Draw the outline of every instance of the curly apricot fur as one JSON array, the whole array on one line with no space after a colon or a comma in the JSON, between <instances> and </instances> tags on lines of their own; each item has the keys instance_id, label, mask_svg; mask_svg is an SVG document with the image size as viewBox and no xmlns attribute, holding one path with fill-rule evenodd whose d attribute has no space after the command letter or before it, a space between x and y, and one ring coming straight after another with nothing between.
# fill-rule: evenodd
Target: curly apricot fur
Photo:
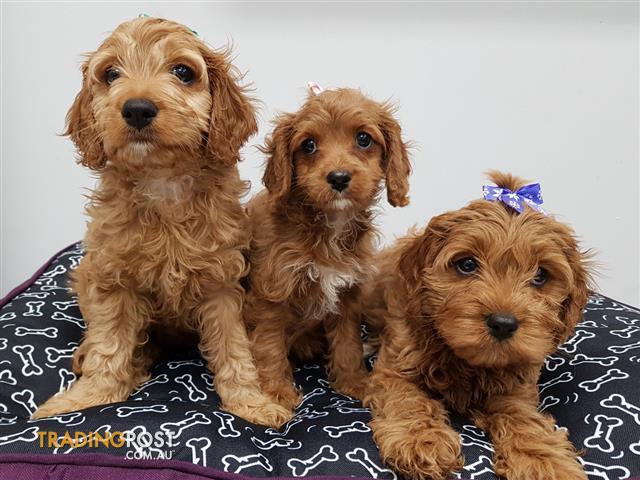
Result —
<instances>
[{"instance_id":1,"label":"curly apricot fur","mask_svg":"<svg viewBox=\"0 0 640 480\"><path fill-rule=\"evenodd\" d=\"M243 88L237 85L238 75L226 52L212 50L186 27L163 19L148 18L122 23L83 64L83 86L67 116L67 132L78 148L80 163L99 172L99 182L87 210L90 220L85 240L86 255L71 277L88 330L74 356L74 370L81 376L67 391L50 399L33 414L35 418L126 400L133 389L146 379L155 354L149 336L174 339L192 332L198 332L200 350L215 378L215 386L224 408L248 420L277 427L289 418L289 413L261 392L241 313L245 293L239 282L248 269L244 254L249 244L247 219L239 200L247 188L236 171L240 147L257 130L253 107ZM120 112L127 99L147 98L158 107L158 113L149 126L137 131L127 125ZM185 64L194 71L194 81L185 86L169 71L172 65ZM121 76L110 85L105 82L106 68L117 67Z\"/></svg>"},{"instance_id":2,"label":"curly apricot fur","mask_svg":"<svg viewBox=\"0 0 640 480\"><path fill-rule=\"evenodd\" d=\"M411 233L378 256L378 275L365 294L365 315L375 328L381 329L381 349L372 374L365 402L372 410L372 428L384 461L409 478L443 479L462 466L459 437L448 424L445 408L471 417L479 427L487 430L495 446L495 472L509 480L585 480L586 476L564 431L555 429L553 418L537 411L538 400L537 383L544 358L569 336L580 319L588 296L589 268L586 255L580 252L572 231L565 225L530 209L519 215L501 203L478 200L462 209L434 217L424 231ZM493 312L508 312L518 319L519 325L513 337L501 342L492 337L484 319ZM525 182L508 174L490 172L491 178L498 185L515 191ZM455 261L472 256L479 266L472 276L456 272ZM531 282L539 266L549 271L549 281L537 288Z\"/></svg>"}]
</instances>

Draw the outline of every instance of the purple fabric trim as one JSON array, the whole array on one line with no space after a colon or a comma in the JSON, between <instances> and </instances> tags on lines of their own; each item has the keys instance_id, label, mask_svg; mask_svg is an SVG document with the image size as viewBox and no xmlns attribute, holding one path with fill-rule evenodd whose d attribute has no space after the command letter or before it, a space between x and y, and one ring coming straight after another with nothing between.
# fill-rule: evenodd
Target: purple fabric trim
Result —
<instances>
[{"instance_id":1,"label":"purple fabric trim","mask_svg":"<svg viewBox=\"0 0 640 480\"><path fill-rule=\"evenodd\" d=\"M257 478L223 472L182 461L170 460L128 460L124 458L106 454L88 453L80 454L56 455L52 454L0 454L0 478L15 480L35 480L39 479L56 480L83 479L104 480L239 480ZM322 477L305 477L310 480L359 480L355 477L324 476ZM294 477L271 477L282 480Z\"/></svg>"},{"instance_id":2,"label":"purple fabric trim","mask_svg":"<svg viewBox=\"0 0 640 480\"><path fill-rule=\"evenodd\" d=\"M67 250L79 242L75 242L60 250L56 253L43 264L31 277L20 284L0 299L0 308L4 307L8 303L16 296L21 293L32 285L35 281L51 264L59 255Z\"/></svg>"}]
</instances>

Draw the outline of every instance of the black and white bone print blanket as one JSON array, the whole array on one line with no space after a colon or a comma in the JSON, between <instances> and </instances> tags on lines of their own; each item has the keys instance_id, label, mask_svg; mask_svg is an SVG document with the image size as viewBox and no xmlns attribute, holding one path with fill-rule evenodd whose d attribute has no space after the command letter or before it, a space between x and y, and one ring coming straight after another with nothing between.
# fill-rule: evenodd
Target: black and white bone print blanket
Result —
<instances>
[{"instance_id":1,"label":"black and white bone print blanket","mask_svg":"<svg viewBox=\"0 0 640 480\"><path fill-rule=\"evenodd\" d=\"M131 395L128 401L36 421L29 420L29 415L49 396L68 387L75 378L71 370L71 358L85 328L76 301L67 288L67 273L81 262L82 244L76 244L56 256L39 275L12 296L0 310L0 463L3 453L35 454L104 453L130 458L183 460L222 471L251 476L350 476L392 479L396 476L382 465L368 426L369 414L358 401L332 391L319 364L305 364L295 371L296 382L304 390L304 399L292 420L279 431L259 427L217 409L218 398L212 387L212 377L198 356L174 359L153 367L151 378ZM541 409L555 416L559 428L567 428L576 447L585 451L581 460L591 479L618 480L640 475L640 311L600 295L592 295L574 336L547 360L540 382ZM457 478L494 480L491 459L493 448L488 436L463 418L452 418L464 445L465 467ZM107 444L81 445L73 436L76 432L91 433L129 432L136 441L120 448ZM149 445L149 438L171 434L172 444ZM58 447L46 442L51 434L57 435Z\"/></svg>"}]
</instances>

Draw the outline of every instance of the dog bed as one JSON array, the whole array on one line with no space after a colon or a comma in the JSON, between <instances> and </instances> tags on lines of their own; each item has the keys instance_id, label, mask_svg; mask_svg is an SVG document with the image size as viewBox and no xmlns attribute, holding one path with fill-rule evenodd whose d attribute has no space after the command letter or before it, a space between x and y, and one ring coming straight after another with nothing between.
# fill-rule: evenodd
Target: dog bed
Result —
<instances>
[{"instance_id":1,"label":"dog bed","mask_svg":"<svg viewBox=\"0 0 640 480\"><path fill-rule=\"evenodd\" d=\"M217 409L218 398L212 387L212 376L195 353L155 365L150 378L125 402L35 421L28 420L35 407L74 381L70 360L85 327L75 298L67 289L69 271L77 266L83 255L82 244L74 244L58 254L25 283L10 293L0 305L0 478L93 478L144 479L143 472L157 470L155 478L229 478L224 472L250 476L313 476L395 478L395 474L382 465L368 426L369 412L357 401L331 390L322 367L314 362L296 368L294 378L305 394L294 418L280 431L259 427ZM640 311L595 293L590 297L585 314L573 337L548 359L540 380L540 409L554 415L560 428L567 428L574 445L585 452L581 460L591 479L627 479L640 474ZM461 436L466 465L457 478L485 480L495 479L491 462L493 449L490 438L464 418L453 417L453 423ZM133 441L119 447L107 442L78 443L89 432L97 432L103 438L125 431ZM58 444L48 442L56 434ZM167 446L168 434L174 440Z\"/></svg>"}]
</instances>

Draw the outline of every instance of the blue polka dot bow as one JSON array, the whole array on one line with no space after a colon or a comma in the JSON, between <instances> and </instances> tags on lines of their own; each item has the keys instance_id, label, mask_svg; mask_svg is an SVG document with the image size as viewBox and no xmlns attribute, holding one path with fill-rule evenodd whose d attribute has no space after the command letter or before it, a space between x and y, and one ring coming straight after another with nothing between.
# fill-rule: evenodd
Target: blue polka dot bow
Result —
<instances>
[{"instance_id":1,"label":"blue polka dot bow","mask_svg":"<svg viewBox=\"0 0 640 480\"><path fill-rule=\"evenodd\" d=\"M491 201L500 201L521 214L525 209L525 205L541 213L546 215L545 210L540 206L543 202L542 194L540 184L536 183L526 185L520 188L515 193L508 189L495 186L487 185L483 186L483 195L486 200Z\"/></svg>"}]
</instances>

